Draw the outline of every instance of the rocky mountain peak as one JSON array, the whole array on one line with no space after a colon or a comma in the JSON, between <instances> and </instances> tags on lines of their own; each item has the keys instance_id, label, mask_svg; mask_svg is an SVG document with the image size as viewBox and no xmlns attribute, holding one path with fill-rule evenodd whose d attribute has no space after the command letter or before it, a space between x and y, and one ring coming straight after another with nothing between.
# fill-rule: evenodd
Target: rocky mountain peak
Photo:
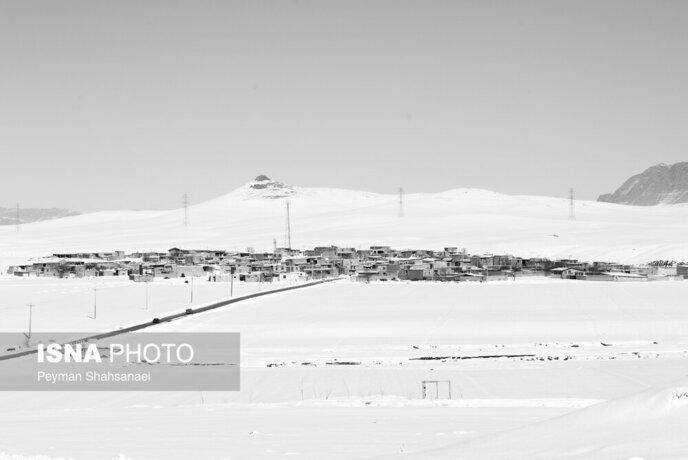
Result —
<instances>
[{"instance_id":1,"label":"rocky mountain peak","mask_svg":"<svg viewBox=\"0 0 688 460\"><path fill-rule=\"evenodd\" d=\"M597 201L640 206L650 206L660 204L688 203L688 162L680 162L672 165L661 163L647 169L643 172L633 176L621 185L614 193L601 195Z\"/></svg>"},{"instance_id":2,"label":"rocky mountain peak","mask_svg":"<svg viewBox=\"0 0 688 460\"><path fill-rule=\"evenodd\" d=\"M269 198L274 199L287 197L295 194L296 192L292 187L284 184L284 183L270 179L268 176L260 174L253 181L247 184L249 198Z\"/></svg>"}]
</instances>

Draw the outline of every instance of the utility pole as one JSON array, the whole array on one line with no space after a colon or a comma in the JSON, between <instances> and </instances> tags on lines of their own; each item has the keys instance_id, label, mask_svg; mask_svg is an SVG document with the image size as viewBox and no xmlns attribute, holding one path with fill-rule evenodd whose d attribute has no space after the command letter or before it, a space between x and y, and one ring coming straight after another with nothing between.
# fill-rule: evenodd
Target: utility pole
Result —
<instances>
[{"instance_id":1,"label":"utility pole","mask_svg":"<svg viewBox=\"0 0 688 460\"><path fill-rule=\"evenodd\" d=\"M188 209L189 203L188 194L185 193L183 196L184 217L184 226L188 226L189 224L189 220Z\"/></svg>"},{"instance_id":2,"label":"utility pole","mask_svg":"<svg viewBox=\"0 0 688 460\"><path fill-rule=\"evenodd\" d=\"M194 298L194 278L192 274L191 279L191 287L190 300L190 304L193 304Z\"/></svg>"},{"instance_id":3,"label":"utility pole","mask_svg":"<svg viewBox=\"0 0 688 460\"><path fill-rule=\"evenodd\" d=\"M569 206L569 220L574 220L576 219L575 212L575 198L574 189L570 187L569 193L569 197L570 201Z\"/></svg>"},{"instance_id":4,"label":"utility pole","mask_svg":"<svg viewBox=\"0 0 688 460\"><path fill-rule=\"evenodd\" d=\"M398 214L400 218L403 218L404 216L403 201L403 188L399 188L399 212Z\"/></svg>"},{"instance_id":5,"label":"utility pole","mask_svg":"<svg viewBox=\"0 0 688 460\"><path fill-rule=\"evenodd\" d=\"M287 232L286 238L287 248L291 249L291 237L290 216L290 204L288 200L286 202L286 234Z\"/></svg>"},{"instance_id":6,"label":"utility pole","mask_svg":"<svg viewBox=\"0 0 688 460\"><path fill-rule=\"evenodd\" d=\"M28 331L29 332L24 334L27 340L27 345L29 343L28 342L31 338L32 332L32 310L34 306L33 304L28 304L29 312L29 316Z\"/></svg>"},{"instance_id":7,"label":"utility pole","mask_svg":"<svg viewBox=\"0 0 688 460\"><path fill-rule=\"evenodd\" d=\"M145 309L148 310L149 308L149 288L148 281L146 281L145 284Z\"/></svg>"},{"instance_id":8,"label":"utility pole","mask_svg":"<svg viewBox=\"0 0 688 460\"><path fill-rule=\"evenodd\" d=\"M234 297L233 296L233 284L235 269L236 268L232 267L230 269L230 298Z\"/></svg>"},{"instance_id":9,"label":"utility pole","mask_svg":"<svg viewBox=\"0 0 688 460\"><path fill-rule=\"evenodd\" d=\"M16 205L16 231L18 232L20 229L20 205L18 202Z\"/></svg>"},{"instance_id":10,"label":"utility pole","mask_svg":"<svg viewBox=\"0 0 688 460\"><path fill-rule=\"evenodd\" d=\"M93 306L93 316L89 318L94 319L96 319L97 315L97 287L94 286L93 290L94 298L93 296L94 301Z\"/></svg>"}]
</instances>

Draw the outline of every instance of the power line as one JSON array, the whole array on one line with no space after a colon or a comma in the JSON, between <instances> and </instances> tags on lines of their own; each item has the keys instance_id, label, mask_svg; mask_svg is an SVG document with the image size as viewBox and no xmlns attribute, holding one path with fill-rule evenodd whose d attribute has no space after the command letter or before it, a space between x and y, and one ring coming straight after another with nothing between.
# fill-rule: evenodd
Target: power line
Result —
<instances>
[{"instance_id":1,"label":"power line","mask_svg":"<svg viewBox=\"0 0 688 460\"><path fill-rule=\"evenodd\" d=\"M404 216L403 199L403 195L404 193L403 188L400 187L399 190L399 209L398 214L400 218L403 218Z\"/></svg>"},{"instance_id":2,"label":"power line","mask_svg":"<svg viewBox=\"0 0 688 460\"><path fill-rule=\"evenodd\" d=\"M290 204L288 199L285 204L286 204L286 244L288 249L291 249L291 236L290 215Z\"/></svg>"},{"instance_id":3,"label":"power line","mask_svg":"<svg viewBox=\"0 0 688 460\"><path fill-rule=\"evenodd\" d=\"M188 226L189 224L189 216L188 211L189 201L188 194L185 193L183 196L184 217L184 226Z\"/></svg>"},{"instance_id":4,"label":"power line","mask_svg":"<svg viewBox=\"0 0 688 460\"><path fill-rule=\"evenodd\" d=\"M574 189L570 187L569 193L569 197L570 201L569 206L569 220L574 220L576 219L575 212L575 196Z\"/></svg>"}]
</instances>

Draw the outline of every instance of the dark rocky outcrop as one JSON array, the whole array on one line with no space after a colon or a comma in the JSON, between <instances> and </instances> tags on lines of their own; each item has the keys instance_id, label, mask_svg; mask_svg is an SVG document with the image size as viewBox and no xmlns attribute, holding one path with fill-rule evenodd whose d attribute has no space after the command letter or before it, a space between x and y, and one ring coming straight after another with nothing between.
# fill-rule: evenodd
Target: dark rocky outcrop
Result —
<instances>
[{"instance_id":1,"label":"dark rocky outcrop","mask_svg":"<svg viewBox=\"0 0 688 460\"><path fill-rule=\"evenodd\" d=\"M663 163L649 168L642 173L633 176L617 189L614 193L601 195L597 201L640 206L650 206L660 204L688 203L688 162L681 162L672 165L668 165Z\"/></svg>"}]
</instances>

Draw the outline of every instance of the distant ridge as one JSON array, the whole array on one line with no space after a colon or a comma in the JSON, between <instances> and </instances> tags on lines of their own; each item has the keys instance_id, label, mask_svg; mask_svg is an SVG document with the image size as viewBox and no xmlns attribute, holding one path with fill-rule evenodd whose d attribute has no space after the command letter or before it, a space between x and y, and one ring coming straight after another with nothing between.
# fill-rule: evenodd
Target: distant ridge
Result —
<instances>
[{"instance_id":1,"label":"distant ridge","mask_svg":"<svg viewBox=\"0 0 688 460\"><path fill-rule=\"evenodd\" d=\"M0 225L14 225L48 220L77 215L80 213L58 208L21 208L19 212L19 222L17 222L17 212L16 208L12 208L0 207Z\"/></svg>"},{"instance_id":2,"label":"distant ridge","mask_svg":"<svg viewBox=\"0 0 688 460\"><path fill-rule=\"evenodd\" d=\"M639 174L633 176L626 181L613 193L599 196L598 201L603 202L640 206L651 206L659 204L667 204L688 203L688 162L681 162L671 165L661 163L651 167Z\"/></svg>"}]
</instances>

